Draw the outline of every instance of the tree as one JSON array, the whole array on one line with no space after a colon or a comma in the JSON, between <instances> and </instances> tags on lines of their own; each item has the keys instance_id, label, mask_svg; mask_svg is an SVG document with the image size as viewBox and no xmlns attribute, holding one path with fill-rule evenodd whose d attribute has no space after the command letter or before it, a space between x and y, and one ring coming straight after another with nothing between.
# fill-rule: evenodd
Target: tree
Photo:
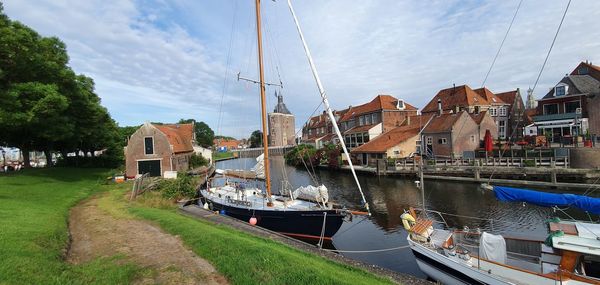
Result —
<instances>
[{"instance_id":1,"label":"tree","mask_svg":"<svg viewBox=\"0 0 600 285\"><path fill-rule=\"evenodd\" d=\"M263 146L262 142L263 136L261 131L259 130L255 130L251 135L249 139L251 149L252 148L261 147Z\"/></svg>"},{"instance_id":2,"label":"tree","mask_svg":"<svg viewBox=\"0 0 600 285\"><path fill-rule=\"evenodd\" d=\"M194 130L196 138L196 142L201 146L208 148L213 145L213 141L215 137L214 132L205 122L197 122L193 119L179 119L181 120L177 123L184 124L194 123Z\"/></svg>"}]
</instances>

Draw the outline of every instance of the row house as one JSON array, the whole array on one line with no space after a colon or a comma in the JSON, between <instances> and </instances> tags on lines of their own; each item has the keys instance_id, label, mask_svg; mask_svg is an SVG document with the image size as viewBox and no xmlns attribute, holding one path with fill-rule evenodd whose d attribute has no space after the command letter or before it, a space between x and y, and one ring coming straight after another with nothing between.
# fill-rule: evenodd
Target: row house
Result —
<instances>
[{"instance_id":1,"label":"row house","mask_svg":"<svg viewBox=\"0 0 600 285\"><path fill-rule=\"evenodd\" d=\"M593 134L598 134L599 119L594 111L600 106L597 98L600 93L600 68L588 63L581 63L572 73L565 76L542 98L538 100L538 105L536 111L537 115L533 116L533 124L537 130L537 134L549 136L553 142L558 142L563 137L572 137L586 134L588 131ZM590 121L593 121L593 128L589 128Z\"/></svg>"},{"instance_id":2,"label":"row house","mask_svg":"<svg viewBox=\"0 0 600 285\"><path fill-rule=\"evenodd\" d=\"M306 144L310 144L318 148L322 148L324 145L332 143L335 144L339 143L337 137L334 133L333 126L326 111L323 111L323 113L319 115L311 117L305 124L302 129L301 143ZM344 115L347 109L339 111L333 111L334 116L337 122Z\"/></svg>"},{"instance_id":3,"label":"row house","mask_svg":"<svg viewBox=\"0 0 600 285\"><path fill-rule=\"evenodd\" d=\"M524 127L528 124L525 115L526 109L519 88L515 90L500 93L496 93L496 96L509 105L507 106L508 110L507 112L508 116L508 123L506 129L506 133L508 137L514 140L518 140L522 139L524 131Z\"/></svg>"},{"instance_id":4,"label":"row house","mask_svg":"<svg viewBox=\"0 0 600 285\"><path fill-rule=\"evenodd\" d=\"M357 160L359 164L364 165L375 166L378 159L392 158L396 159L409 157L416 152L416 147L421 129L427 124L433 115L424 115L422 116L411 116L406 119L403 124L388 131L360 146L352 149L351 154Z\"/></svg>"},{"instance_id":5,"label":"row house","mask_svg":"<svg viewBox=\"0 0 600 285\"><path fill-rule=\"evenodd\" d=\"M473 90L467 85L462 85L440 90L434 97L423 109L421 113L425 114L438 113L441 108L443 114L452 113L458 113L464 111L477 114L486 110L496 123L498 129L498 133L496 138L505 139L511 136L512 130L509 128L510 122L509 118L512 111L511 107L516 103L506 102L498 96L485 87ZM514 96L513 100L521 100L521 103L516 104L520 106L523 104L520 96ZM514 120L520 120L515 117Z\"/></svg>"},{"instance_id":6,"label":"row house","mask_svg":"<svg viewBox=\"0 0 600 285\"><path fill-rule=\"evenodd\" d=\"M346 111L339 121L340 129L344 136L346 146L350 149L361 146L383 133L401 125L407 117L417 115L417 108L405 102L390 95L378 95L368 103L357 106L350 106Z\"/></svg>"}]
</instances>

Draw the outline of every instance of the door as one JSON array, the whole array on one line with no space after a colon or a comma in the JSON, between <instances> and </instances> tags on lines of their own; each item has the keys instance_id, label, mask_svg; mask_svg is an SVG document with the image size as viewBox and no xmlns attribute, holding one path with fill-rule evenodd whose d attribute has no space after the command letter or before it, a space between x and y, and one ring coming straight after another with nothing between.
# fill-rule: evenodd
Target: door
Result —
<instances>
[{"instance_id":1,"label":"door","mask_svg":"<svg viewBox=\"0 0 600 285\"><path fill-rule=\"evenodd\" d=\"M150 173L148 174L153 177L161 176L161 161L159 160L146 160L142 161L138 161L138 174Z\"/></svg>"}]
</instances>

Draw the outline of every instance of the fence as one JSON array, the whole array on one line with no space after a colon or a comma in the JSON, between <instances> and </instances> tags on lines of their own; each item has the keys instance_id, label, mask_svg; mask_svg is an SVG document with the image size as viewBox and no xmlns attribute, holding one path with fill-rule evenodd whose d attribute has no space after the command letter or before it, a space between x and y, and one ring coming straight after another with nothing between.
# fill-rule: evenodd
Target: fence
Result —
<instances>
[{"instance_id":1,"label":"fence","mask_svg":"<svg viewBox=\"0 0 600 285\"><path fill-rule=\"evenodd\" d=\"M149 173L144 173L144 174L135 179L133 184L132 191L130 196L130 200L133 200L138 196L148 190L156 186L156 184L158 180L151 177L150 177Z\"/></svg>"},{"instance_id":2,"label":"fence","mask_svg":"<svg viewBox=\"0 0 600 285\"><path fill-rule=\"evenodd\" d=\"M489 158L461 159L425 159L422 163L426 166L480 166L503 167L558 167L569 168L569 157L531 157L527 158L521 157L506 157L502 158L494 157ZM394 167L397 169L415 169L421 163L417 160L413 159L402 159L393 161L388 166Z\"/></svg>"}]
</instances>

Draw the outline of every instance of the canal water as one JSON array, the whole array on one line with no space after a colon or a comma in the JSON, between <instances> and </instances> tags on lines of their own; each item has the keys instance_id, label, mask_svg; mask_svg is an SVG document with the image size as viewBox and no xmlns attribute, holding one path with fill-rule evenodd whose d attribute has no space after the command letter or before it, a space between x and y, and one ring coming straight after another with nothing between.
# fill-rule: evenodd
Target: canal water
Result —
<instances>
[{"instance_id":1,"label":"canal water","mask_svg":"<svg viewBox=\"0 0 600 285\"><path fill-rule=\"evenodd\" d=\"M445 220L452 227L462 227L467 226L472 229L479 228L484 231L507 234L515 237L545 239L547 234L546 220L554 216L567 217L561 212L555 213L552 209L517 203L498 202L491 191L481 190L477 184L426 180L425 185L426 208L458 216L443 215ZM392 248L407 245L407 233L403 228L400 216L409 207L420 207L422 203L421 191L416 185L414 179L359 174L359 179L371 208L372 216L355 216L353 220L344 224L333 238L333 246L339 250L374 250ZM322 170L309 171L284 164L283 156L271 158L271 173L273 190L276 194L285 176L294 189L306 185L313 184L315 179L327 187L329 191L330 200L352 209L360 208L361 198L351 173L342 171ZM398 250L373 253L342 253L348 257L400 272L423 278L427 278L418 268L411 250L407 248ZM219 169L249 169L256 163L254 158L240 158L216 163ZM567 214L578 219L589 219L585 214L569 208ZM468 218L463 216L478 217L483 220ZM591 196L600 196L597 190ZM584 189L569 193L582 193ZM558 190L544 190L554 192Z\"/></svg>"}]
</instances>

